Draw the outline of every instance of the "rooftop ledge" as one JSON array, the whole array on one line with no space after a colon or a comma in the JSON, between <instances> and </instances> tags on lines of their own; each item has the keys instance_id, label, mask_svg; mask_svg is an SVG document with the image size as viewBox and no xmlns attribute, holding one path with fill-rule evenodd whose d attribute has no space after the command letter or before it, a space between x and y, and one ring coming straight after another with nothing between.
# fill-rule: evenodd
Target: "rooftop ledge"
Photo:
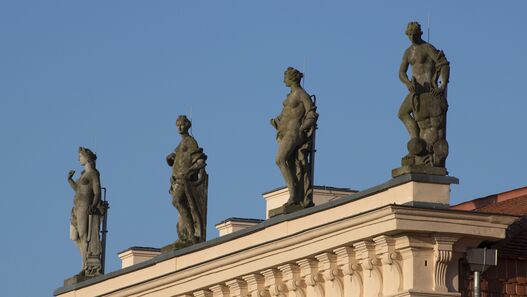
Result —
<instances>
[{"instance_id":1,"label":"rooftop ledge","mask_svg":"<svg viewBox=\"0 0 527 297\"><path fill-rule=\"evenodd\" d=\"M376 213L384 216L409 212L421 213L424 218L435 217L434 224L447 224L446 220L468 220L478 227L478 234L471 234L475 236L485 236L498 239L505 236L505 227L518 218L514 216L498 214L493 215L448 209L450 184L458 184L459 180L454 177L417 174L407 174L390 180L380 185L313 207L289 214L276 216L253 226L201 243L181 249L158 255L151 259L77 284L62 287L55 290L54 295L59 295L110 280L114 278L156 265L176 257L180 258L187 254L196 253L191 260L183 261L178 260L178 265L166 271L164 275L187 269L225 257L246 251L256 247L313 231L320 227L351 220L355 221L366 215L370 216ZM391 232L400 232L402 227L410 231L413 227L411 223L398 225ZM389 232L385 230L371 229L369 236L374 236L379 232ZM237 238L246 237L242 244L238 243ZM406 199L408 194L419 199ZM420 228L435 228L431 224ZM306 221L305 216L314 216ZM204 254L199 252L210 249ZM450 232L457 232L454 227ZM164 276L159 274L153 278ZM405 199L391 199L401 197ZM433 229L426 232L433 232Z\"/></svg>"}]
</instances>

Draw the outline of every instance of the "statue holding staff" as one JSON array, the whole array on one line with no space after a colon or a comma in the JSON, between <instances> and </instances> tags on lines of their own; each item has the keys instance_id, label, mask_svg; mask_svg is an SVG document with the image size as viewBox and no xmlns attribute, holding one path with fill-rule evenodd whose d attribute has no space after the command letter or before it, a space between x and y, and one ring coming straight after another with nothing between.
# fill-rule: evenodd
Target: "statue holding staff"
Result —
<instances>
[{"instance_id":1,"label":"statue holding staff","mask_svg":"<svg viewBox=\"0 0 527 297\"><path fill-rule=\"evenodd\" d=\"M291 89L283 103L283 108L281 114L275 118L271 119L271 124L277 131L278 150L275 159L289 191L289 199L283 207L293 209L299 209L313 206L312 195L312 171L311 164L313 156L313 141L318 115L316 111L316 107L310 96L302 87L300 83L303 76L301 72L289 66L284 74L284 84Z\"/></svg>"},{"instance_id":2,"label":"statue holding staff","mask_svg":"<svg viewBox=\"0 0 527 297\"><path fill-rule=\"evenodd\" d=\"M69 171L67 178L69 184L75 192L74 199L74 205L71 212L70 227L70 239L75 242L80 252L82 261L82 268L80 273L76 275L76 280L81 281L88 278L97 276L102 273L102 265L101 261L102 251L102 245L99 231L101 222L106 210L105 204L101 200L100 174L96 167L96 161L97 157L89 148L79 147L79 162L84 168L77 180L72 179L76 172L73 170Z\"/></svg>"}]
</instances>

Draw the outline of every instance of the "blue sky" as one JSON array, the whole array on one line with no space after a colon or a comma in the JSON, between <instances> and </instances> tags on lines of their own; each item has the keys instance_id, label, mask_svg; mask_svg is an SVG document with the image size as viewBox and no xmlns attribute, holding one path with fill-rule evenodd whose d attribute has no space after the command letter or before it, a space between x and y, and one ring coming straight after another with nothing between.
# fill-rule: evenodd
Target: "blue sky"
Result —
<instances>
[{"instance_id":1,"label":"blue sky","mask_svg":"<svg viewBox=\"0 0 527 297\"><path fill-rule=\"evenodd\" d=\"M164 159L180 141L174 125L178 114L187 114L193 119L193 134L208 155L209 188L208 239L218 236L213 224L229 217L264 218L264 203L260 193L284 185L274 161L276 145L269 119L277 115L288 90L282 83L283 70L292 65L305 73L305 89L318 97L319 126L317 141L316 184L362 190L386 181L405 153L407 133L395 115L407 91L397 78L401 55L410 44L403 32L408 21L419 20L425 30L430 17L430 42L444 51L452 66L449 90L448 138L451 153L446 163L450 174L459 178L461 183L452 187L453 204L526 185L524 167L527 162L525 130L527 51L525 1L464 1L257 1L0 1L0 165L0 195L2 204L0 252L4 269L0 273L0 296L49 296L67 278L80 270L80 255L68 236L69 217L73 196L65 177L70 168L80 172L76 150L81 144L97 151L102 183L108 189L109 209L108 271L120 268L116 253L131 246L162 246L176 240L177 211L170 205L169 184L170 169Z\"/></svg>"}]
</instances>

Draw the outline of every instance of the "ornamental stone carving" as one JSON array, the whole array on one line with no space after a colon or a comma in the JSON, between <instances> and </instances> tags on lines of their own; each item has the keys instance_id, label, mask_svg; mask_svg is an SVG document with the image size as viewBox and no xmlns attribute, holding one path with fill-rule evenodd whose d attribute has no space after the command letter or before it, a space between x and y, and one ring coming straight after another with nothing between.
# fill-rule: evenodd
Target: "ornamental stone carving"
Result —
<instances>
[{"instance_id":1,"label":"ornamental stone carving","mask_svg":"<svg viewBox=\"0 0 527 297\"><path fill-rule=\"evenodd\" d=\"M212 292L212 296L215 297L228 297L230 296L229 287L226 286L222 284L218 284L209 288Z\"/></svg>"},{"instance_id":2,"label":"ornamental stone carving","mask_svg":"<svg viewBox=\"0 0 527 297\"><path fill-rule=\"evenodd\" d=\"M360 271L360 267L355 257L355 253L353 248L345 246L335 249L334 251L337 256L337 265L342 272L343 282L343 292L344 296L354 296L361 297L363 289L362 286L362 280Z\"/></svg>"},{"instance_id":3,"label":"ornamental stone carving","mask_svg":"<svg viewBox=\"0 0 527 297\"><path fill-rule=\"evenodd\" d=\"M306 284L300 276L300 269L298 265L289 263L278 267L282 274L282 280L286 286L290 296L301 297L305 297L305 290Z\"/></svg>"},{"instance_id":4,"label":"ornamental stone carving","mask_svg":"<svg viewBox=\"0 0 527 297\"><path fill-rule=\"evenodd\" d=\"M324 281L321 275L318 270L318 260L310 258L305 258L307 259L302 259L296 262L300 268L300 274L302 278L305 282L307 286L306 289L306 296L324 296Z\"/></svg>"},{"instance_id":5,"label":"ornamental stone carving","mask_svg":"<svg viewBox=\"0 0 527 297\"><path fill-rule=\"evenodd\" d=\"M337 266L337 255L332 253L324 253L315 256L319 263L319 270L322 275L325 282L324 286L325 292L325 296L342 296L343 292L343 288L342 283L340 277L340 272Z\"/></svg>"},{"instance_id":6,"label":"ornamental stone carving","mask_svg":"<svg viewBox=\"0 0 527 297\"><path fill-rule=\"evenodd\" d=\"M243 280L247 283L247 287L249 296L254 297L266 297L270 296L268 291L266 290L264 277L260 274L258 274L254 273L254 274L247 275L242 277Z\"/></svg>"},{"instance_id":7,"label":"ornamental stone carving","mask_svg":"<svg viewBox=\"0 0 527 297\"><path fill-rule=\"evenodd\" d=\"M434 251L434 262L435 266L434 273L434 290L440 292L449 292L446 284L446 279L448 267L452 259L453 245L457 241L458 237L437 236L433 238L435 239Z\"/></svg>"},{"instance_id":8,"label":"ornamental stone carving","mask_svg":"<svg viewBox=\"0 0 527 297\"><path fill-rule=\"evenodd\" d=\"M283 294L286 290L282 280L281 272L277 269L275 268L271 268L273 269L268 269L261 272L261 273L264 277L265 281L265 286L266 288L269 292L271 296L284 296L284 294Z\"/></svg>"},{"instance_id":9,"label":"ornamental stone carving","mask_svg":"<svg viewBox=\"0 0 527 297\"><path fill-rule=\"evenodd\" d=\"M382 274L379 268L380 261L377 259L375 251L375 243L372 241L363 241L352 244L356 252L357 258L363 271L362 277L363 281L363 296L366 297L381 296L382 292L383 279Z\"/></svg>"}]
</instances>

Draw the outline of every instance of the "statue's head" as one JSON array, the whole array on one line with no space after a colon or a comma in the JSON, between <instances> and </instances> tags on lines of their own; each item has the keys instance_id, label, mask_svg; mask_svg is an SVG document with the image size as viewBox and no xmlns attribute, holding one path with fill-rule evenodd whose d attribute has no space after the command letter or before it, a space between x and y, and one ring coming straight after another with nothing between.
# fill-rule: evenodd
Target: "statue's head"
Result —
<instances>
[{"instance_id":1,"label":"statue's head","mask_svg":"<svg viewBox=\"0 0 527 297\"><path fill-rule=\"evenodd\" d=\"M303 78L303 73L292 67L288 67L284 73L284 82L286 85L287 86L291 86L292 83L300 84L301 79Z\"/></svg>"},{"instance_id":2,"label":"statue's head","mask_svg":"<svg viewBox=\"0 0 527 297\"><path fill-rule=\"evenodd\" d=\"M421 27L419 23L415 21L413 21L408 23L405 33L409 38L412 42L416 42L420 40L423 32L422 33Z\"/></svg>"},{"instance_id":3,"label":"statue's head","mask_svg":"<svg viewBox=\"0 0 527 297\"><path fill-rule=\"evenodd\" d=\"M191 121L184 115L179 115L176 121L176 125L180 134L187 134L191 126Z\"/></svg>"},{"instance_id":4,"label":"statue's head","mask_svg":"<svg viewBox=\"0 0 527 297\"><path fill-rule=\"evenodd\" d=\"M86 163L90 163L95 166L95 162L97 158L96 154L91 151L90 149L83 147L79 147L79 160L81 164L81 165L85 165Z\"/></svg>"}]
</instances>

